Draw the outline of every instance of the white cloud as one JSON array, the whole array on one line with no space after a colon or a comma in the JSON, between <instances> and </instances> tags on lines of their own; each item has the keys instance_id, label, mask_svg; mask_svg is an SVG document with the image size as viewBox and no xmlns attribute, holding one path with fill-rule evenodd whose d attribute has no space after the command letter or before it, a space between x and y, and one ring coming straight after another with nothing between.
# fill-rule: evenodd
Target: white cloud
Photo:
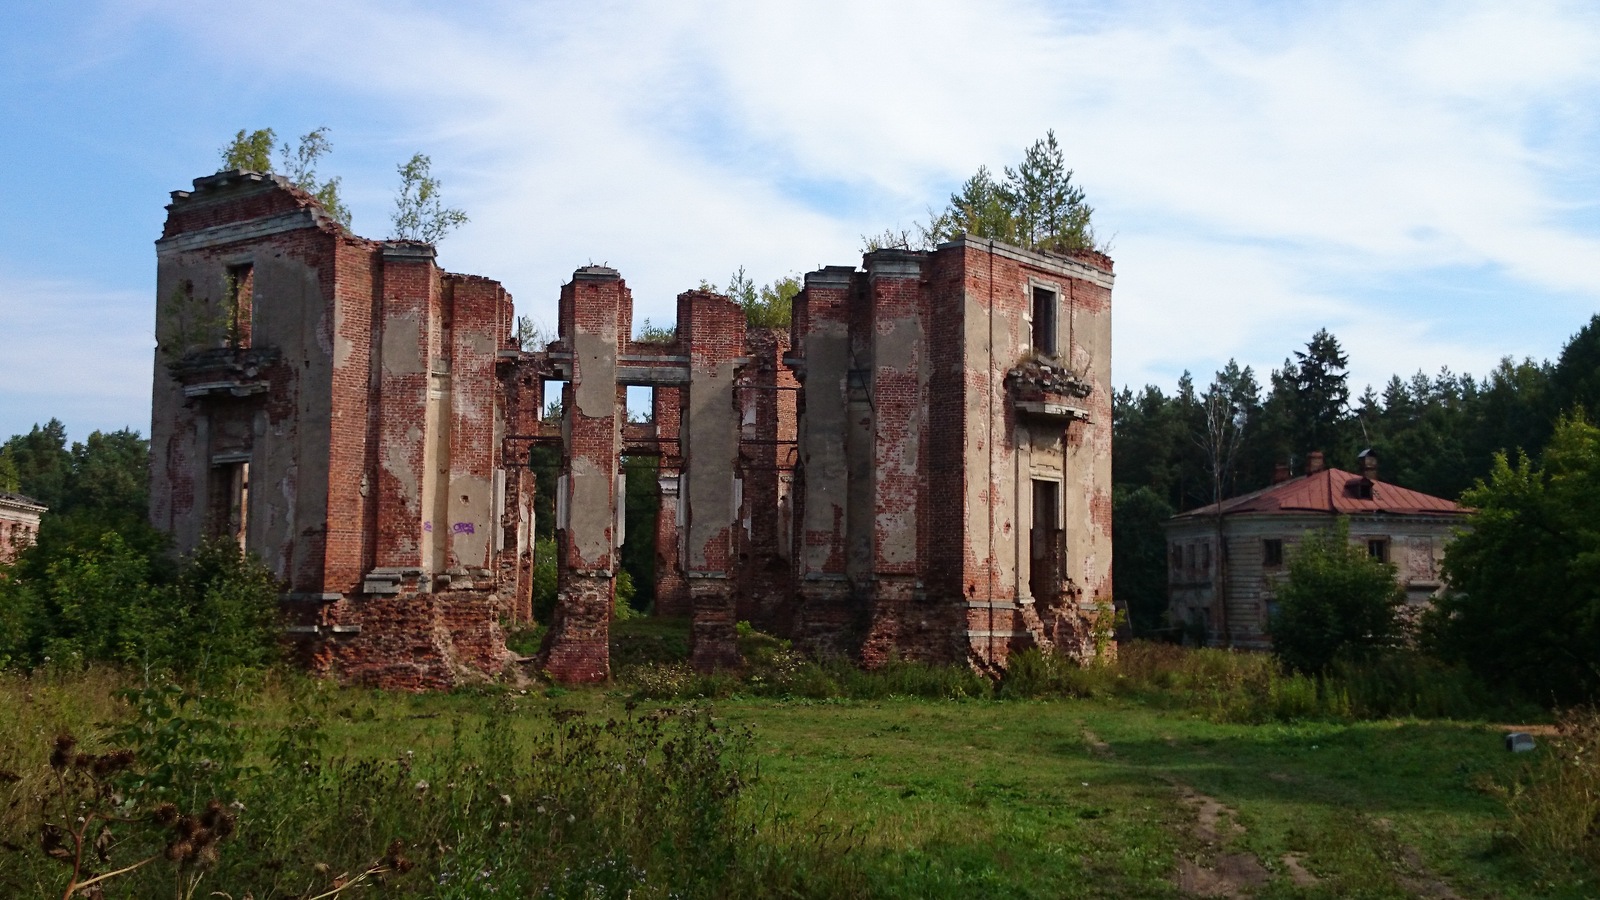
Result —
<instances>
[{"instance_id":1,"label":"white cloud","mask_svg":"<svg viewBox=\"0 0 1600 900\"><path fill-rule=\"evenodd\" d=\"M1345 4L1201 11L1189 4L1118 7L1037 2L812 3L797 7L715 1L651 4L286 2L216 6L152 1L107 9L90 58L114 58L117 32L156 24L169 34L172 54L277 97L280 108L335 127L336 159L362 231L382 235L394 160L427 149L452 201L474 220L441 248L445 265L503 279L523 308L551 320L557 288L577 265L604 261L618 267L636 291L636 318L670 319L676 292L745 264L760 279L856 259L859 235L919 216L981 163L997 170L1052 126L1097 209L1100 231L1117 237L1116 380L1166 380L1185 367L1206 374L1231 356L1265 371L1319 327L1334 329L1367 379L1442 365L1480 372L1500 356L1524 295L1568 311L1575 329L1600 297L1600 226L1591 215L1600 183L1594 140L1600 127L1600 14L1574 4ZM1442 326L1458 313L1437 295L1374 298L1373 284L1416 281L1419 272L1490 271L1520 292L1467 328Z\"/></svg>"}]
</instances>

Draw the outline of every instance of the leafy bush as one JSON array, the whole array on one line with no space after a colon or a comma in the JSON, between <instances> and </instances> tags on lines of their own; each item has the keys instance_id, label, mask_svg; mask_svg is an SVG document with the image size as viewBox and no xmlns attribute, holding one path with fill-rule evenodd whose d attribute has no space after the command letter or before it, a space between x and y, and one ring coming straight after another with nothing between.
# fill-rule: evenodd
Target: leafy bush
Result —
<instances>
[{"instance_id":1,"label":"leafy bush","mask_svg":"<svg viewBox=\"0 0 1600 900\"><path fill-rule=\"evenodd\" d=\"M222 678L229 672L266 665L279 657L277 618L279 585L270 573L228 540L208 541L181 563L175 576L165 576L166 562L128 544L116 532L105 532L94 545L52 560L40 576L29 578L26 565L0 576L0 595L8 609L0 619L0 659L29 666L47 663L70 666L95 661L137 666L149 673L163 670Z\"/></svg>"},{"instance_id":2,"label":"leafy bush","mask_svg":"<svg viewBox=\"0 0 1600 900\"><path fill-rule=\"evenodd\" d=\"M1304 673L1324 673L1337 656L1360 659L1397 645L1400 637L1399 610L1404 603L1404 591L1396 582L1393 566L1372 558L1349 541L1347 521L1342 519L1331 529L1309 533L1289 559L1287 581L1277 589L1278 612L1271 622L1274 651L1289 667Z\"/></svg>"}]
</instances>

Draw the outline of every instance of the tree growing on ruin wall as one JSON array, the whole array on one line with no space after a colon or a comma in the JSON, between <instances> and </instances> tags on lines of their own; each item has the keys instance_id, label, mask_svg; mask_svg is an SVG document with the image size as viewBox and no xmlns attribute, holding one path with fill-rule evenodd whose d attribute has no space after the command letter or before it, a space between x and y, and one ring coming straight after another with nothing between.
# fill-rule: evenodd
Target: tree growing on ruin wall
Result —
<instances>
[{"instance_id":1,"label":"tree growing on ruin wall","mask_svg":"<svg viewBox=\"0 0 1600 900\"><path fill-rule=\"evenodd\" d=\"M440 194L440 182L431 175L431 157L419 152L406 162L396 167L401 181L392 218L393 238L435 244L458 227L469 222L468 217L462 210L444 206Z\"/></svg>"},{"instance_id":2,"label":"tree growing on ruin wall","mask_svg":"<svg viewBox=\"0 0 1600 900\"><path fill-rule=\"evenodd\" d=\"M864 237L864 251L892 248L927 250L964 234L1051 252L1101 249L1092 225L1093 208L1087 203L1083 189L1072 181L1075 172L1067 167L1053 129L1027 149L1016 167L1006 166L999 180L983 165L953 193L943 211L930 210L927 223L915 223L911 229L892 228L874 236Z\"/></svg>"},{"instance_id":3,"label":"tree growing on ruin wall","mask_svg":"<svg viewBox=\"0 0 1600 900\"><path fill-rule=\"evenodd\" d=\"M323 179L317 174L316 167L320 160L332 151L328 126L319 126L299 138L298 144L292 147L287 142L277 145L275 131L269 128L252 131L240 130L231 142L220 151L224 170L238 170L280 174L317 199L327 213L347 229L351 227L352 216L339 194L341 179L337 177ZM272 159L275 146L278 152L279 163L275 168Z\"/></svg>"}]
</instances>

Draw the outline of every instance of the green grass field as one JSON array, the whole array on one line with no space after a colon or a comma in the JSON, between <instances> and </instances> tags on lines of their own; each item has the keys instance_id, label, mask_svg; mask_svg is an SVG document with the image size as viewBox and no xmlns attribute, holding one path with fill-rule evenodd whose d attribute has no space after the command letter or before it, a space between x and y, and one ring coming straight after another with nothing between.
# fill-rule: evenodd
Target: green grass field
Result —
<instances>
[{"instance_id":1,"label":"green grass field","mask_svg":"<svg viewBox=\"0 0 1600 900\"><path fill-rule=\"evenodd\" d=\"M1152 708L1127 699L1033 701L890 699L871 701L731 698L687 704L710 709L715 734L750 732L738 826L769 856L761 866L739 862L724 889L702 886L681 895L948 897L1593 897L1600 891L1580 874L1539 875L1497 838L1506 813L1492 786L1509 784L1540 753L1508 755L1495 725L1413 720L1346 723L1222 724L1182 710ZM649 720L654 710L686 703L633 703L626 688L503 690L420 696L271 683L251 693L234 724L259 764L275 731L308 710L322 723L325 759L383 760L455 753L471 773L517 757L556 721L600 722L612 717ZM24 774L10 789L13 799L49 783L44 761L58 732L86 735L129 712L109 697L114 675L8 678L0 688L0 770ZM2 825L15 879L0 886L29 897L51 884L56 870L36 860L38 822L23 821L15 804ZM645 884L628 893L589 888L550 893L557 896L669 896L671 885ZM403 814L374 829L374 841L387 842L410 826ZM299 816L325 808L310 800ZM286 889L265 896L311 896ZM585 775L572 775L581 794Z\"/></svg>"}]
</instances>

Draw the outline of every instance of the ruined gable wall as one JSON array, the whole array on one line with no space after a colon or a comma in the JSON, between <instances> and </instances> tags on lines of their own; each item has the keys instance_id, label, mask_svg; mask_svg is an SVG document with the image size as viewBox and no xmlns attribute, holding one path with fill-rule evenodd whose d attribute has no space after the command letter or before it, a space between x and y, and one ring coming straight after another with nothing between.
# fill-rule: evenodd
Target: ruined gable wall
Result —
<instances>
[{"instance_id":1,"label":"ruined gable wall","mask_svg":"<svg viewBox=\"0 0 1600 900\"><path fill-rule=\"evenodd\" d=\"M336 249L343 237L307 199L270 178L225 174L197 180L195 192L176 192L158 251L156 352L152 394L152 522L172 534L180 551L195 547L225 500L217 460L249 460L250 508L247 542L294 591L320 590L326 501L321 475L326 473L331 356L330 324ZM240 324L249 349L226 350L230 270L242 273L249 266L249 311ZM173 375L175 361L186 369L181 379Z\"/></svg>"}]
</instances>

